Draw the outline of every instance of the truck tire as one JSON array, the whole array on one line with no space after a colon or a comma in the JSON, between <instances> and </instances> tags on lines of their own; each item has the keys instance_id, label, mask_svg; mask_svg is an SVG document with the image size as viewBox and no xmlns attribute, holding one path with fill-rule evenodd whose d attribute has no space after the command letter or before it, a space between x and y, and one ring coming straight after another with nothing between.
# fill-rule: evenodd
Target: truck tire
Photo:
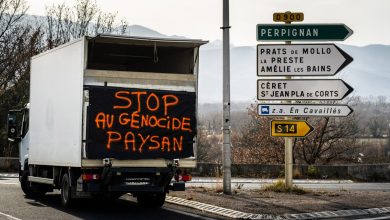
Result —
<instances>
[{"instance_id":1,"label":"truck tire","mask_svg":"<svg viewBox=\"0 0 390 220\"><path fill-rule=\"evenodd\" d=\"M67 208L71 207L71 206L73 202L71 190L70 181L69 177L67 173L66 172L63 176L61 183L61 202L63 207Z\"/></svg>"},{"instance_id":2,"label":"truck tire","mask_svg":"<svg viewBox=\"0 0 390 220\"><path fill-rule=\"evenodd\" d=\"M139 205L143 207L152 208L160 208L165 203L166 193L144 193L146 194L141 194L137 195L137 200Z\"/></svg>"},{"instance_id":3,"label":"truck tire","mask_svg":"<svg viewBox=\"0 0 390 220\"><path fill-rule=\"evenodd\" d=\"M29 171L23 171L22 174L20 181L22 190L28 198L29 197L41 197L45 195L46 191L42 191L35 189L32 188L29 181L28 182Z\"/></svg>"}]
</instances>

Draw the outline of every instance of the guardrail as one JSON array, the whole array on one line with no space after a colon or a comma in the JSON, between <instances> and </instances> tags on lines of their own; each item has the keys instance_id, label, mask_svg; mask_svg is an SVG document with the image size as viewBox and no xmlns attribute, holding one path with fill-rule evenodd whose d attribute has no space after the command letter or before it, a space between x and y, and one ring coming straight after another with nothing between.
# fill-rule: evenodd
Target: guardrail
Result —
<instances>
[{"instance_id":1,"label":"guardrail","mask_svg":"<svg viewBox=\"0 0 390 220\"><path fill-rule=\"evenodd\" d=\"M371 182L385 182L390 181L390 163L386 163L384 164L362 164L340 165L313 165L309 172L309 165L294 165L293 172L294 178L298 179L302 178L325 179L350 179ZM276 178L284 176L284 165L249 164L232 164L231 171L233 176L237 177L268 178ZM213 177L222 175L222 164L204 163L198 163L197 168L192 170L193 176L206 176Z\"/></svg>"},{"instance_id":2,"label":"guardrail","mask_svg":"<svg viewBox=\"0 0 390 220\"><path fill-rule=\"evenodd\" d=\"M386 163L384 164L362 164L340 165L314 165L310 173L309 169L309 165L294 165L293 172L296 179L302 178L325 179L350 179L371 182L383 182L390 181L390 163ZM277 178L283 176L284 165L249 164L232 164L232 176L236 177L253 178ZM198 163L196 168L191 171L194 176L214 177L222 175L222 164L206 163L202 163ZM19 165L19 158L0 157L0 171L13 172L17 172Z\"/></svg>"}]
</instances>

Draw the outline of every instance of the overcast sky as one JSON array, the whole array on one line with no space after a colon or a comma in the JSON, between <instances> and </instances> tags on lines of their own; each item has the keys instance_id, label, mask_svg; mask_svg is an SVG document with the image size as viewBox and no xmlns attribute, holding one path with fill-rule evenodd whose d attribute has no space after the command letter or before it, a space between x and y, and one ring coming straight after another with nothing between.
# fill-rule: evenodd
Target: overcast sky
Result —
<instances>
[{"instance_id":1,"label":"overcast sky","mask_svg":"<svg viewBox=\"0 0 390 220\"><path fill-rule=\"evenodd\" d=\"M343 43L361 46L371 44L390 44L390 0L274 0L230 0L231 42L237 46L248 45L256 45L256 25L260 23L272 23L272 13L277 12L289 11L298 12L303 12L305 16L305 23L346 23L355 33ZM131 26L135 24L145 26L167 35L177 35L213 41L222 38L222 33L219 28L222 23L222 0L98 0L97 3L104 12L118 12L118 20L125 18ZM27 0L29 7L28 14L45 15L45 5L59 4L65 0ZM75 0L66 0L67 5L72 5Z\"/></svg>"}]
</instances>

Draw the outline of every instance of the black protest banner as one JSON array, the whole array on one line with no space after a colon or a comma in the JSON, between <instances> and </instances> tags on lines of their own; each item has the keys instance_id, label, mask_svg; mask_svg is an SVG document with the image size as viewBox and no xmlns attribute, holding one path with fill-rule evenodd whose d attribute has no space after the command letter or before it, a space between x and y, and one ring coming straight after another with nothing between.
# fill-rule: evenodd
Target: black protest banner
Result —
<instances>
[{"instance_id":1,"label":"black protest banner","mask_svg":"<svg viewBox=\"0 0 390 220\"><path fill-rule=\"evenodd\" d=\"M87 138L87 157L90 159L113 158L120 159L140 159L163 158L167 159L182 158L193 156L193 144L196 133L196 119L195 115L196 107L196 94L193 92L185 92L123 88L103 87L89 87L88 125Z\"/></svg>"}]
</instances>

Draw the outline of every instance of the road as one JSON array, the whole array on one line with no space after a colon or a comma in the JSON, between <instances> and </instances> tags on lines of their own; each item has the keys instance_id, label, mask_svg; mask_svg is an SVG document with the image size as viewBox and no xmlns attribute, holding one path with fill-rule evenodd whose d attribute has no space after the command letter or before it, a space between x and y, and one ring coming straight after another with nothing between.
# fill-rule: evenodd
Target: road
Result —
<instances>
[{"instance_id":1,"label":"road","mask_svg":"<svg viewBox=\"0 0 390 220\"><path fill-rule=\"evenodd\" d=\"M49 194L39 199L26 198L20 188L19 183L17 178L6 176L0 176L0 219L22 220L29 219L80 219L93 220L98 219L147 219L187 219L191 220L200 219L204 220L219 219L226 219L226 218L193 209L167 203L160 209L153 210L140 208L133 197L127 195L122 197L118 200L108 203L91 200L80 200L76 208L68 209L61 208L60 195L58 191ZM376 189L389 190L389 184L384 183L378 184L369 184L367 185L360 183L356 185L349 181L344 181L337 183L330 181L320 181L314 182L302 181L298 184L307 184L312 187L338 189L340 186L346 189L356 189L365 188L365 190L372 189ZM339 220L350 219L361 219L374 220L389 219L388 215L357 216L346 218L334 218ZM271 180L261 180L235 179L235 184L242 184L247 187L254 185L258 186L260 181L264 184ZM217 179L199 179L195 178L193 184L207 184L210 186L215 186ZM330 187L332 184L337 186Z\"/></svg>"},{"instance_id":2,"label":"road","mask_svg":"<svg viewBox=\"0 0 390 220\"><path fill-rule=\"evenodd\" d=\"M106 219L160 219L169 219L178 220L187 219L191 220L200 219L218 219L218 217L198 212L194 210L169 204L165 204L162 209L152 210L140 208L131 196L124 196L114 202L106 203L90 200L81 200L76 208L68 209L61 208L60 195L58 191L47 195L42 198L37 200L26 198L20 188L17 178L0 178L0 219L9 219L13 220L26 219L48 219L52 220L59 219L89 219L93 220Z\"/></svg>"}]
</instances>

